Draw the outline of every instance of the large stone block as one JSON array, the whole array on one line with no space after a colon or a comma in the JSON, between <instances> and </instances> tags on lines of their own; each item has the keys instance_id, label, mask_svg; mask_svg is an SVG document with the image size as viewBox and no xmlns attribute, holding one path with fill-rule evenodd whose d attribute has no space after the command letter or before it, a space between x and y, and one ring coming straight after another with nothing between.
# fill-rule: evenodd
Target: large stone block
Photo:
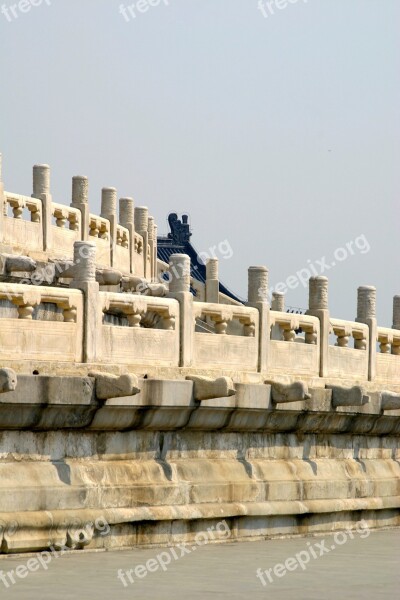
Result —
<instances>
[{"instance_id":1,"label":"large stone block","mask_svg":"<svg viewBox=\"0 0 400 600\"><path fill-rule=\"evenodd\" d=\"M232 379L228 377L219 377L215 379L207 377L193 376L191 375L186 377L187 380L193 381L193 396L196 401L201 401L232 396L235 394L235 390Z\"/></svg>"}]
</instances>

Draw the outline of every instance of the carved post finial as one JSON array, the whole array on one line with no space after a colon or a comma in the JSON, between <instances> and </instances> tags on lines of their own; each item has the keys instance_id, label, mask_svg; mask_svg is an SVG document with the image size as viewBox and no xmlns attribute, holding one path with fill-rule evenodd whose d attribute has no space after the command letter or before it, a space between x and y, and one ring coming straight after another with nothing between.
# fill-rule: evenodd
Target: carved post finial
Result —
<instances>
[{"instance_id":1,"label":"carved post finial","mask_svg":"<svg viewBox=\"0 0 400 600\"><path fill-rule=\"evenodd\" d=\"M369 329L368 340L368 378L370 381L374 380L376 373L376 347L377 331L376 308L376 288L372 286L361 286L358 288L357 299L357 314L356 321L367 324Z\"/></svg>"},{"instance_id":2,"label":"carved post finial","mask_svg":"<svg viewBox=\"0 0 400 600\"><path fill-rule=\"evenodd\" d=\"M88 178L85 176L73 176L72 181L72 205L78 205L83 203L86 204L88 203Z\"/></svg>"},{"instance_id":3,"label":"carved post finial","mask_svg":"<svg viewBox=\"0 0 400 600\"><path fill-rule=\"evenodd\" d=\"M50 194L50 169L49 165L45 164L38 164L33 166L33 197L39 198L43 195Z\"/></svg>"},{"instance_id":4,"label":"carved post finial","mask_svg":"<svg viewBox=\"0 0 400 600\"><path fill-rule=\"evenodd\" d=\"M268 277L269 273L267 267L263 266L250 266L248 269L248 302L251 303L263 302L266 303L268 302Z\"/></svg>"},{"instance_id":5,"label":"carved post finial","mask_svg":"<svg viewBox=\"0 0 400 600\"><path fill-rule=\"evenodd\" d=\"M179 292L190 292L190 256L183 254L174 254L170 256L169 269L170 280L169 287L169 291L174 293Z\"/></svg>"},{"instance_id":6,"label":"carved post finial","mask_svg":"<svg viewBox=\"0 0 400 600\"><path fill-rule=\"evenodd\" d=\"M400 330L400 295L396 295L393 299L393 324L392 328L395 329Z\"/></svg>"},{"instance_id":7,"label":"carved post finial","mask_svg":"<svg viewBox=\"0 0 400 600\"><path fill-rule=\"evenodd\" d=\"M362 321L372 318L376 318L376 288L372 286L361 286L358 288L357 307L357 320Z\"/></svg>"},{"instance_id":8,"label":"carved post finial","mask_svg":"<svg viewBox=\"0 0 400 600\"><path fill-rule=\"evenodd\" d=\"M75 271L74 276L74 281L84 282L95 281L96 279L96 244L91 242L81 241L76 241L74 244L74 267Z\"/></svg>"},{"instance_id":9,"label":"carved post finial","mask_svg":"<svg viewBox=\"0 0 400 600\"><path fill-rule=\"evenodd\" d=\"M87 240L89 233L89 215L88 192L88 178L85 176L81 176L77 175L72 177L72 192L71 207L79 209L81 214L81 240Z\"/></svg>"},{"instance_id":10,"label":"carved post finial","mask_svg":"<svg viewBox=\"0 0 400 600\"><path fill-rule=\"evenodd\" d=\"M309 309L312 310L320 310L318 309L327 310L328 308L328 278L324 276L317 276L309 278Z\"/></svg>"},{"instance_id":11,"label":"carved post finial","mask_svg":"<svg viewBox=\"0 0 400 600\"><path fill-rule=\"evenodd\" d=\"M219 303L219 275L218 270L219 262L217 258L209 258L206 264L206 302L215 303Z\"/></svg>"},{"instance_id":12,"label":"carved post finial","mask_svg":"<svg viewBox=\"0 0 400 600\"><path fill-rule=\"evenodd\" d=\"M50 167L46 164L38 164L33 166L33 190L32 197L42 200L42 213L43 217L42 221L43 235L43 250L47 251L51 249L53 244L52 215L52 199L50 189Z\"/></svg>"},{"instance_id":13,"label":"carved post finial","mask_svg":"<svg viewBox=\"0 0 400 600\"><path fill-rule=\"evenodd\" d=\"M206 279L209 280L218 280L219 278L219 260L216 258L209 258L206 264Z\"/></svg>"},{"instance_id":14,"label":"carved post finial","mask_svg":"<svg viewBox=\"0 0 400 600\"><path fill-rule=\"evenodd\" d=\"M117 203L117 192L116 188L112 187L103 187L101 195L101 217L107 218L111 215L116 215Z\"/></svg>"},{"instance_id":15,"label":"carved post finial","mask_svg":"<svg viewBox=\"0 0 400 600\"><path fill-rule=\"evenodd\" d=\"M285 294L282 292L273 292L272 294L272 298L271 309L274 311L284 312L285 310Z\"/></svg>"},{"instance_id":16,"label":"carved post finial","mask_svg":"<svg viewBox=\"0 0 400 600\"><path fill-rule=\"evenodd\" d=\"M134 224L134 202L133 198L129 197L123 197L125 198L120 198L119 203L119 217L121 225L126 226L129 224Z\"/></svg>"},{"instance_id":17,"label":"carved post finial","mask_svg":"<svg viewBox=\"0 0 400 600\"><path fill-rule=\"evenodd\" d=\"M148 208L143 206L135 207L134 212L134 216L135 230L141 235L146 232L148 232Z\"/></svg>"}]
</instances>

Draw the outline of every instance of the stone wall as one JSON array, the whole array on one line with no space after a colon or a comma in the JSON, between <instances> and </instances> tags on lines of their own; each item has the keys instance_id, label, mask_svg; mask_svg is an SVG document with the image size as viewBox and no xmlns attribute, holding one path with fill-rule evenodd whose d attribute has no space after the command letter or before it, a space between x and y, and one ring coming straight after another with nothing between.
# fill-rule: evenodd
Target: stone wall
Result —
<instances>
[{"instance_id":1,"label":"stone wall","mask_svg":"<svg viewBox=\"0 0 400 600\"><path fill-rule=\"evenodd\" d=\"M355 321L333 318L329 311L328 279L314 276L309 283L309 307L305 315L285 313L283 297L275 294L271 308L268 302L268 269L262 265L248 268L248 303L237 305L218 294L218 265L214 258L209 264L200 302L191 294L190 258L179 254L170 256L168 284L153 283L157 272L155 224L146 207L135 207L132 198L121 198L119 222L116 215L117 197L115 188L102 189L101 215L89 213L87 177L73 177L71 207L51 202L49 167L35 165L32 198L5 192L0 181L0 301L0 421L0 553L44 550L55 544L72 548L125 547L191 542L196 534L225 519L235 540L334 531L365 520L370 528L400 525L400 476L398 440L400 433L400 295L393 299L393 328L379 327L376 318L376 289L370 286L359 286ZM111 530L106 537L94 524L102 522Z\"/></svg>"},{"instance_id":2,"label":"stone wall","mask_svg":"<svg viewBox=\"0 0 400 600\"><path fill-rule=\"evenodd\" d=\"M56 543L74 548L113 548L191 542L196 534L225 519L231 530L233 539L241 540L332 531L353 526L363 518L371 528L400 525L400 475L398 441L400 430L400 411L383 410L381 393L369 390L369 403L362 406L336 406L341 397L337 389L309 389L309 398L290 403L276 401L270 385L238 384L232 396L198 401L193 381L139 380L137 395L102 400L97 397L96 378L20 376L16 390L0 395L0 546L3 553L43 550ZM105 537L92 527L95 522L107 522L111 533Z\"/></svg>"}]
</instances>

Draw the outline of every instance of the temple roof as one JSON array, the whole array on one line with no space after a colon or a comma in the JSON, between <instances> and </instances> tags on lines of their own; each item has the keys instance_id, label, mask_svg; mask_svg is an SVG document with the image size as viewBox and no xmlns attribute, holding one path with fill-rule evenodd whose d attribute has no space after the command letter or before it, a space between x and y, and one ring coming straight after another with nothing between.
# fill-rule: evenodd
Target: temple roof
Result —
<instances>
[{"instance_id":1,"label":"temple roof","mask_svg":"<svg viewBox=\"0 0 400 600\"><path fill-rule=\"evenodd\" d=\"M162 236L157 238L157 255L159 259L168 264L170 256L177 253L186 254L191 258L191 277L205 285L206 279L206 266L190 241L192 235L188 221L188 215L182 215L182 220L179 220L176 213L172 213L168 216L168 220L171 231L166 237ZM244 301L235 294L219 281L219 292L231 298L236 301L243 303ZM191 288L192 293L196 292Z\"/></svg>"}]
</instances>

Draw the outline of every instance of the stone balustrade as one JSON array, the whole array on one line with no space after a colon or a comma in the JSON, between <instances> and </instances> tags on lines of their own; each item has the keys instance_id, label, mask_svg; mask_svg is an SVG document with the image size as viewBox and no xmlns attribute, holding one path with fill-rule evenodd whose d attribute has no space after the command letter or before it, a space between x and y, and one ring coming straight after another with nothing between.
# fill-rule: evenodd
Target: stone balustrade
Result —
<instances>
[{"instance_id":1,"label":"stone balustrade","mask_svg":"<svg viewBox=\"0 0 400 600\"><path fill-rule=\"evenodd\" d=\"M245 370L257 370L258 350L258 333L259 318L258 311L253 308L198 302L194 302L193 307L193 328L195 329L196 318L211 323L215 333L195 331L193 340L193 366L212 369L219 368L229 364L231 368L241 368Z\"/></svg>"},{"instance_id":2,"label":"stone balustrade","mask_svg":"<svg viewBox=\"0 0 400 600\"><path fill-rule=\"evenodd\" d=\"M271 372L282 373L298 373L307 374L310 376L318 376L319 372L320 321L317 317L305 315L288 313L277 311L270 311L270 316L269 355L268 366ZM280 332L280 339L276 339L278 336L276 331Z\"/></svg>"},{"instance_id":3,"label":"stone balustrade","mask_svg":"<svg viewBox=\"0 0 400 600\"><path fill-rule=\"evenodd\" d=\"M134 207L133 198L121 198L118 224L116 188L103 188L100 216L89 213L87 177L73 177L71 208L52 202L49 165L34 166L32 198L5 193L0 172L0 328L0 394L0 553L39 551L58 544L73 549L192 543L197 532L203 535L223 519L234 540L317 533L353 528L362 520L371 528L399 526L400 310L400 295L393 298L393 329L378 326L376 319L377 290L370 286L358 287L356 321L339 320L330 315L327 277L312 277L309 286L309 308L306 315L284 313L284 297L274 294L271 311L268 302L268 269L262 265L248 268L248 305L223 304L216 292L219 278L216 259L208 264L205 302L196 302L191 292L190 257L176 253L169 258L169 287L148 285L156 272L156 227L146 207ZM50 279L54 285L43 285L42 270L62 265L62 277ZM106 523L111 536L101 536L93 524ZM26 283L10 283L16 276L31 275ZM143 293L137 292L136 283L145 282Z\"/></svg>"},{"instance_id":4,"label":"stone balustrade","mask_svg":"<svg viewBox=\"0 0 400 600\"><path fill-rule=\"evenodd\" d=\"M41 286L31 286L16 284L0 283L0 297L2 306L0 306L0 357L3 362L17 360L21 365L26 364L33 360L44 361L57 361L61 363L80 363L83 359L83 296L80 291L74 290Z\"/></svg>"},{"instance_id":5,"label":"stone balustrade","mask_svg":"<svg viewBox=\"0 0 400 600\"><path fill-rule=\"evenodd\" d=\"M0 200L3 204L3 208L0 212L0 249L12 247L14 252L28 254L34 258L43 261L58 259L70 259L73 255L73 245L75 241L93 240L97 247L97 259L99 267L114 267L127 275L134 274L147 277L150 281L156 278L157 248L156 226L153 219L143 207L134 208L132 198L121 198L120 203L120 217L121 223L117 223L116 188L102 188L102 207L100 216L89 212L88 195L88 179L83 176L74 176L72 182L72 200L70 206L53 202L50 190L50 169L48 165L35 165L33 169L33 193L31 197L3 191L4 184L0 181ZM137 213L136 222L141 231L135 231L135 210Z\"/></svg>"},{"instance_id":6,"label":"stone balustrade","mask_svg":"<svg viewBox=\"0 0 400 600\"><path fill-rule=\"evenodd\" d=\"M42 201L26 196L4 192L3 231L1 240L4 244L20 249L38 251L43 249ZM24 218L24 209L29 210L29 219Z\"/></svg>"},{"instance_id":7,"label":"stone balustrade","mask_svg":"<svg viewBox=\"0 0 400 600\"><path fill-rule=\"evenodd\" d=\"M376 379L386 381L400 381L400 329L394 329L379 327L377 327L377 341L379 344L379 351L376 355Z\"/></svg>"},{"instance_id":8,"label":"stone balustrade","mask_svg":"<svg viewBox=\"0 0 400 600\"><path fill-rule=\"evenodd\" d=\"M171 257L168 302L177 302L179 307L174 326L154 327L154 321L169 322L160 317L160 311L146 308L146 319L136 313L123 315L121 299L113 298L111 308L98 315L99 289L96 280L102 282L102 290L123 289L120 276L136 276L149 282L157 275L156 254L156 226L146 206L135 206L132 197L121 198L119 202L120 223L117 219L117 192L115 188L103 188L101 194L101 215L89 212L87 177L73 176L71 207L52 202L49 165L35 165L33 169L33 193L31 197L6 192L0 180L0 200L4 203L0 215L0 267L7 278L13 273L5 268L6 256L24 253L28 260L36 261L42 270L50 263L58 260L56 278L43 281L69 283L86 296L85 308L75 308L84 331L83 340L75 354L69 351L67 362L80 355L84 363L107 362L117 356L118 334L130 350L128 364L146 364L146 350L134 335L145 337L147 346L152 349L147 362L157 361L157 344L162 344L160 336L173 332L174 342L161 352L160 364L199 369L226 369L235 371L291 377L297 373L305 376L348 380L358 382L380 380L396 388L400 386L400 296L395 296L393 303L393 329L378 327L376 320L376 289L370 286L359 286L357 300L357 316L354 322L332 318L329 312L328 279L322 276L310 278L309 308L305 316L283 313L284 299L274 294L272 311L268 304L268 269L263 266L250 267L248 274L248 305L220 304L218 261L212 258L207 266L207 285L202 298L205 302L194 302L190 289L191 282L189 257L177 255ZM93 242L95 261L89 268L94 278L87 281L74 276L69 264L74 262L74 245ZM21 303L17 320L40 322L31 306ZM45 361L49 353L39 342L36 356ZM11 317L12 309L9 305L6 313L0 315L2 327ZM126 295L132 306L137 306L138 300ZM43 321L41 328L50 328L55 325ZM28 281L35 284L36 271ZM21 349L14 347L14 355L21 353ZM116 308L119 303L121 311L120 317ZM153 321L148 317L153 312Z\"/></svg>"},{"instance_id":9,"label":"stone balustrade","mask_svg":"<svg viewBox=\"0 0 400 600\"><path fill-rule=\"evenodd\" d=\"M99 296L102 315L101 334L99 342L101 349L101 361L108 363L170 366L179 367L180 340L179 331L179 305L176 300L164 298L155 298L130 294L100 292Z\"/></svg>"},{"instance_id":10,"label":"stone balustrade","mask_svg":"<svg viewBox=\"0 0 400 600\"><path fill-rule=\"evenodd\" d=\"M82 234L81 214L78 209L60 204L52 203L52 215L54 219L52 235L53 239L53 247L52 256L59 258L68 258L73 256L73 243L82 239Z\"/></svg>"},{"instance_id":11,"label":"stone balustrade","mask_svg":"<svg viewBox=\"0 0 400 600\"><path fill-rule=\"evenodd\" d=\"M43 317L33 312L38 304L53 303L59 308L73 290L21 284L1 284L0 297L9 303L0 307L0 329L5 332L11 331L15 321L34 321L27 342L5 343L8 357L13 361L22 355L17 371L25 372L33 357L45 362L61 351L64 336L69 349L62 363L118 364L157 367L191 368L203 372L222 369L239 374L239 379L243 381L248 373L289 378L301 375L307 379L321 378L325 381L341 380L358 383L380 381L394 391L400 390L400 330L378 327L373 322L347 321L329 317L325 322L329 309L311 309L304 315L272 310L260 300L246 306L195 301L190 291L190 260L185 254L171 256L169 297L148 296L144 294L100 291L96 278L98 243L101 237L89 242L75 242L74 266L70 268L71 287L80 289L87 301L80 301L64 311L64 322L79 324L79 334L72 352L70 332L59 322L49 322L49 313ZM376 336L371 348L371 327L376 328ZM265 273L258 268L250 270L252 280L255 274ZM327 296L327 281L323 281L324 303ZM40 333L41 339L36 342L34 337ZM56 301L50 300L50 289ZM35 279L35 271L30 278Z\"/></svg>"},{"instance_id":12,"label":"stone balustrade","mask_svg":"<svg viewBox=\"0 0 400 600\"><path fill-rule=\"evenodd\" d=\"M356 322L347 321L331 318L329 333L335 335L337 340L335 344L329 346L329 376L357 378L363 380L368 380L368 359L369 331L367 325ZM350 338L354 338L354 347L350 347Z\"/></svg>"}]
</instances>

